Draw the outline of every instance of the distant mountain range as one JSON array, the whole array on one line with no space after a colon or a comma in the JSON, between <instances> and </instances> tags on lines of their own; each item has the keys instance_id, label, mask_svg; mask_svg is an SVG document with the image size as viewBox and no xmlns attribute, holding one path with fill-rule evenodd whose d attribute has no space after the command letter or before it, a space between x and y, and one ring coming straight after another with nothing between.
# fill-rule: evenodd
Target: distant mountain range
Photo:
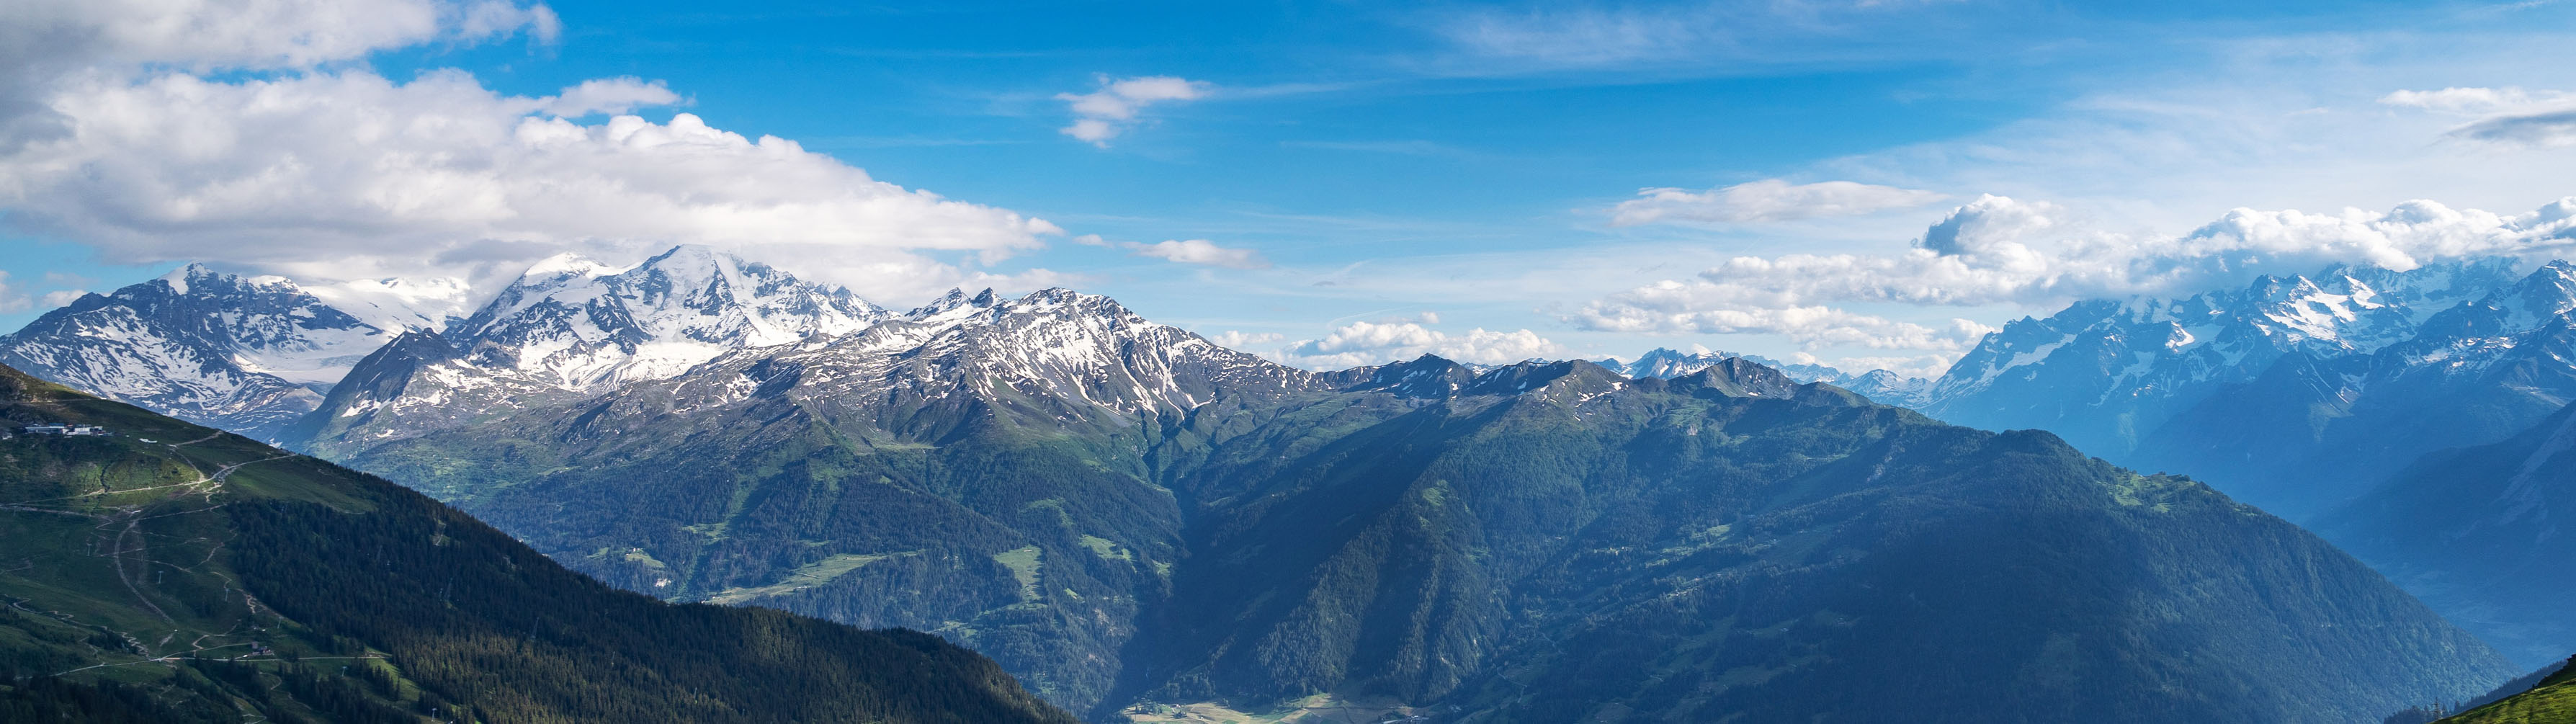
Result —
<instances>
[{"instance_id":1,"label":"distant mountain range","mask_svg":"<svg viewBox=\"0 0 2576 724\"><path fill-rule=\"evenodd\" d=\"M257 438L270 439L315 407L357 362L407 329L438 325L434 312L399 304L406 295L387 293L419 285L379 282L325 291L340 301L335 304L290 281L275 277L239 277L191 264L164 277L122 288L109 295L89 294L0 339L0 362L88 391ZM433 301L461 291L443 286L425 293Z\"/></svg>"},{"instance_id":2,"label":"distant mountain range","mask_svg":"<svg viewBox=\"0 0 2576 724\"><path fill-rule=\"evenodd\" d=\"M2022 319L1989 336L1934 384L1923 411L1950 422L1992 429L2037 428L2059 433L2081 448L2125 465L2192 472L2239 498L2298 520L2348 500L2421 455L2445 448L2501 440L2576 399L2576 360L2568 354L2576 297L2576 267L2560 261L2520 273L2513 262L2499 259L2431 265L2407 272L2337 266L2313 276L2264 277L2245 288L2182 299L2079 303L2047 319Z\"/></svg>"},{"instance_id":3,"label":"distant mountain range","mask_svg":"<svg viewBox=\"0 0 2576 724\"><path fill-rule=\"evenodd\" d=\"M1741 358L1772 368L1799 382L1820 382L1837 386L1862 395L1878 403L1906 407L1919 407L1928 401L1933 380L1909 377L1883 369L1854 374L1826 365L1786 363L1760 356L1702 349L1685 352L1666 348L1656 348L1627 363L1613 359L1597 360L1604 367L1633 378L1675 378L1691 374L1729 359Z\"/></svg>"},{"instance_id":4,"label":"distant mountain range","mask_svg":"<svg viewBox=\"0 0 2576 724\"><path fill-rule=\"evenodd\" d=\"M2181 299L2078 303L2047 319L2022 319L1989 336L1933 385L1923 411L1950 422L1993 429L2038 428L2063 435L2080 448L2137 469L2187 472L2236 498L2291 518L2316 522L2319 530L2530 667L2576 651L2576 633L2546 604L2576 590L2576 570L2552 562L2553 511L2574 494L2542 465L2529 475L2495 468L2548 457L2551 424L2576 397L2576 266L2560 261L2527 269L2509 259L2432 264L2406 272L2337 266L2311 276L2262 277L2247 287Z\"/></svg>"},{"instance_id":5,"label":"distant mountain range","mask_svg":"<svg viewBox=\"0 0 2576 724\"><path fill-rule=\"evenodd\" d=\"M1512 721L1747 714L1762 719L2353 721L2485 691L2514 668L2330 545L2190 480L2112 468L2043 433L1981 434L1872 400L1997 428L2046 428L2129 461L2192 451L2176 421L2271 413L2249 389L2302 361L2381 355L2431 368L2470 353L2510 368L2490 339L2547 330L2547 277L2493 263L2279 281L2178 302L2087 303L1997 332L1938 381L1787 365L1718 352L1658 350L1629 363L1535 362L1474 370L1436 357L1323 374L1288 368L1146 319L1104 297L1051 289L1016 298L962 292L900 314L758 264L686 246L626 268L563 257L538 265L477 312L430 327L369 326L379 342L321 394L263 414L253 432L431 493L614 585L678 600L769 606L851 623L928 629L987 654L1053 701L1106 718L1204 716L1290 705ZM2255 500L2277 489L2328 505L2360 494L2254 478L2263 461L2170 465ZM2245 426L2219 442L2328 454L2309 427ZM91 336L20 332L0 346L72 350ZM109 366L146 379L156 363L139 353ZM2498 394L2496 419L2523 418L2520 398ZM2454 444L2432 434L2398 459ZM208 333L205 349L249 348Z\"/></svg>"},{"instance_id":6,"label":"distant mountain range","mask_svg":"<svg viewBox=\"0 0 2576 724\"><path fill-rule=\"evenodd\" d=\"M317 460L47 384L0 366L0 421L13 431L38 422L104 426L104 435L0 435L0 705L0 720L15 722L470 721L988 722L1071 723L1075 719L1036 700L988 660L916 632L870 632L772 611L673 605L615 590L565 569L498 531L412 491Z\"/></svg>"}]
</instances>

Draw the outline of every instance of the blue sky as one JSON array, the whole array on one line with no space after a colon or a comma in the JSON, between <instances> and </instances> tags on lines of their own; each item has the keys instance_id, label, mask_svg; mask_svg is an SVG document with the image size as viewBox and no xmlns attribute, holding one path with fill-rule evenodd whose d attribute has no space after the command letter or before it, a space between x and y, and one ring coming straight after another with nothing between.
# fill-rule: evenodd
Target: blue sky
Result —
<instances>
[{"instance_id":1,"label":"blue sky","mask_svg":"<svg viewBox=\"0 0 2576 724\"><path fill-rule=\"evenodd\" d=\"M372 73L396 87L335 105L404 114L423 73L456 73L494 98L540 98L589 80L629 77L661 85L681 100L622 108L660 125L683 113L747 138L778 136L881 181L1051 223L1021 239L902 247L902 269L841 260L835 247L746 247L744 254L847 284L891 307L918 303L943 282L1068 286L1113 295L1145 314L1308 365L1329 366L1435 351L1467 356L1626 354L1689 345L1933 371L1984 327L2094 293L2187 293L2252 273L2387 256L2336 240L2366 226L2418 263L2458 248L2386 231L2381 215L2410 198L2513 216L2576 192L2557 127L2520 122L2566 105L2576 14L2566 3L2225 3L1867 2L1436 4L1314 3L952 3L849 8L841 3L609 3L578 0L545 4L560 31L528 19L495 32L457 20L303 61L93 54L119 81L41 79L0 88L46 102L115 92L173 72L219 85ZM620 252L703 236L557 221L539 230L460 225L427 242L402 225L274 200L233 222L117 217L130 204L63 213L61 200L153 191L75 182L28 153L0 164L6 218L0 328L22 324L66 290L107 290L197 258L304 277L430 273L488 277L541 247ZM2315 237L2234 240L2218 253L2175 242L2238 207L2349 215L2334 228L2274 223ZM1070 99L1127 79L1164 79L1189 97L1135 102L1099 144L1063 132L1083 116ZM1938 275L1908 254L1930 226L1955 215L1972 236L2021 251L1948 254L1965 272ZM164 175L218 175L248 185L279 155L368 152L282 142ZM406 249L471 244L469 236L511 239L511 252L407 267ZM2479 254L2531 240L2509 223L2470 218L2418 236L2485 234ZM1759 195L1712 190L1769 180L1787 188L1842 181L1881 191ZM1646 188L1677 188L1678 211L1650 218L1620 209ZM1236 254L1209 265L1142 254L1188 239ZM1777 260L1796 254L1856 255L1858 261L1715 269L1733 257ZM126 144L76 157L110 167L152 145ZM2212 253L2245 256L2223 273L2181 273ZM2519 123L2520 135L2473 136L2462 129L2484 122ZM618 174L659 170L582 170L578 183L621 185ZM2090 265L2104 250L2121 260L2114 282ZM2390 94L2448 88L2487 93L2405 99ZM572 124L603 127L614 112L572 116ZM365 0L455 9L434 0Z\"/></svg>"}]
</instances>

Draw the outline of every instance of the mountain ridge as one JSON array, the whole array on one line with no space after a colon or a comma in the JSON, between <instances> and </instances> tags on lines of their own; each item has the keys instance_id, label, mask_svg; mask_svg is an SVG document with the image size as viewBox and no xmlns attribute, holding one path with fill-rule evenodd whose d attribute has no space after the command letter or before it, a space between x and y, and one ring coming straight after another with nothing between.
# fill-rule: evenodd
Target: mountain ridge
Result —
<instances>
[{"instance_id":1,"label":"mountain ridge","mask_svg":"<svg viewBox=\"0 0 2576 724\"><path fill-rule=\"evenodd\" d=\"M1703 634L1728 641L1763 629L1759 623L1657 618L1658 560L1586 557L1589 549L1702 551L1690 577L1733 580L1785 566L1781 585L1885 601L1846 587L1935 562L1854 566L1894 552L1867 544L1878 517L1959 533L2031 520L2008 487L1937 505L1956 493L1897 481L1981 479L1950 470L1976 456L1919 458L1901 475L1845 460L1917 434L1950 446L2002 439L2040 466L2018 477L2078 521L2068 534L2111 562L2132 551L2153 563L2097 584L2160 600L2183 588L2180 571L2204 568L2272 587L2270 568L2224 567L2213 549L2142 543L2137 530L2238 541L2228 555L2286 556L2281 565L2320 570L2369 605L2342 612L2322 590L2275 590L2277 622L2229 621L2176 644L2211 661L2229 656L2214 641L2280 640L2257 629L2381 631L2424 672L2344 672L2392 690L2470 695L2511 674L2500 660L2314 537L2188 481L2116 472L2043 434L1984 438L1737 358L1673 379L1631 379L1588 361L1513 364L1477 373L1437 356L1328 374L1289 369L1144 320L1105 298L1051 289L1015 299L962 294L861 332L802 345L737 350L676 377L476 425L346 450L344 459L449 499L603 581L676 598L771 606L870 625L903 624L936 631L992 656L1053 700L1112 719L1134 704L1263 706L1297 697L1396 697L1411 706L1457 706L1494 720L1544 718L1611 705L1694 715L1713 702L1834 701L1828 672L1863 659L1832 627L1791 627L1834 654L1807 674L1708 700L1619 684L1679 641L1649 639L1623 663L1550 664L1608 699L1555 690L1544 707L1505 705L1511 685L1484 664L1607 632L1549 612L1591 595L1630 603L1645 628L1720 626ZM2223 720L2303 720L2303 706L2373 717L2409 702L2325 681L2139 708ZM1852 532L1840 548L1690 536L1737 524L1791 535L1821 516ZM2036 654L1953 640L1923 651L1988 652L2000 661ZM2359 643L2334 637L2325 649L2276 651L2303 661ZM2100 670L2098 683L2132 695L2141 680ZM2003 517L1969 522L1934 512L1961 505ZM2299 686L2324 686L2355 702L2310 701ZM2030 554L2057 544L2031 540L1998 548ZM1758 656L1701 673L1779 664ZM1566 537L1561 543L1504 533L1525 528ZM1904 614L1974 617L1975 606ZM1518 588L1542 568L1554 587ZM1334 570L1380 582L1353 589ZM1652 472L1596 479L1591 470ZM1913 624L1975 628L2000 621Z\"/></svg>"}]
</instances>

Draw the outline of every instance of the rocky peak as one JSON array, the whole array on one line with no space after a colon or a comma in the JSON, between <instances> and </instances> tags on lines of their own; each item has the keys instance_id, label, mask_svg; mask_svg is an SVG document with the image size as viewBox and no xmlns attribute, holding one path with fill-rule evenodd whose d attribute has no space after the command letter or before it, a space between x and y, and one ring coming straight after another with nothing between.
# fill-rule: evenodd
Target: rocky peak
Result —
<instances>
[{"instance_id":1,"label":"rocky peak","mask_svg":"<svg viewBox=\"0 0 2576 724\"><path fill-rule=\"evenodd\" d=\"M359 360L389 339L392 333L331 305L282 277L243 277L192 263L163 276L104 294L91 294L44 315L18 332L0 338L0 361L87 392L258 437L267 437L310 408Z\"/></svg>"},{"instance_id":2,"label":"rocky peak","mask_svg":"<svg viewBox=\"0 0 2576 724\"><path fill-rule=\"evenodd\" d=\"M1401 397L1420 399L1444 399L1455 395L1474 381L1476 374L1468 368L1453 361L1430 354L1425 354L1413 360L1386 364L1371 368L1359 368L1343 373L1351 377L1365 377L1342 387L1347 390L1379 390Z\"/></svg>"}]
</instances>

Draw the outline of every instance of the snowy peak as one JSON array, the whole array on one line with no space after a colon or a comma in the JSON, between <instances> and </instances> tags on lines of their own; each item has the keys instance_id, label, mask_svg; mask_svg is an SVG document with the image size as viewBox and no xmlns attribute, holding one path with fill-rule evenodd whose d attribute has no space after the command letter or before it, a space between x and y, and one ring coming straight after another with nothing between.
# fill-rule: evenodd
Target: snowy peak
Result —
<instances>
[{"instance_id":1,"label":"snowy peak","mask_svg":"<svg viewBox=\"0 0 2576 724\"><path fill-rule=\"evenodd\" d=\"M723 416L739 409L793 399L797 407L918 439L940 439L965 426L1003 425L1132 427L1139 417L1170 420L1226 399L1262 399L1331 389L1325 378L1217 345L1183 329L1150 321L1107 297L1050 288L1015 298L960 293L856 333L795 345L737 350L672 379L635 385L610 395L602 406L641 420L668 413Z\"/></svg>"},{"instance_id":2,"label":"snowy peak","mask_svg":"<svg viewBox=\"0 0 2576 724\"><path fill-rule=\"evenodd\" d=\"M2281 355L2296 353L2317 357L2373 352L2416 336L2428 319L2511 282L2515 277L2511 259L2443 262L2406 271L2336 265L2313 275L2259 276L2243 288L2213 291L2178 299L2091 300L2077 303L2045 319L2023 318L1986 337L1932 386L1936 405L1979 394L1995 385L2027 385L2040 378L2064 378L2068 366L2081 366L2102 379L2091 391L2097 397L2122 395L2118 388L2149 384L2224 382L2247 380ZM2058 368L2047 375L2034 372L2043 362ZM2041 384L2073 383L2058 379Z\"/></svg>"},{"instance_id":3,"label":"snowy peak","mask_svg":"<svg viewBox=\"0 0 2576 724\"><path fill-rule=\"evenodd\" d=\"M987 288L971 296L959 288L952 288L949 292L927 304L902 315L907 319L918 322L930 321L936 318L948 318L971 314L977 311L991 308L1001 301L993 288Z\"/></svg>"},{"instance_id":4,"label":"snowy peak","mask_svg":"<svg viewBox=\"0 0 2576 724\"><path fill-rule=\"evenodd\" d=\"M0 361L74 388L262 438L316 405L322 395L354 365L399 330L369 322L280 277L242 277L192 263L166 275L103 295L89 294L0 340Z\"/></svg>"},{"instance_id":5,"label":"snowy peak","mask_svg":"<svg viewBox=\"0 0 2576 724\"><path fill-rule=\"evenodd\" d=\"M854 333L890 316L882 309L840 287L808 283L782 271L701 246L683 244L631 267L615 267L574 255L560 255L537 263L475 315L456 326L449 335L476 366L513 371L564 389L587 391L626 381L667 378L733 349L789 344L817 336Z\"/></svg>"},{"instance_id":6,"label":"snowy peak","mask_svg":"<svg viewBox=\"0 0 2576 724\"><path fill-rule=\"evenodd\" d=\"M669 379L732 353L773 347L817 344L874 327L891 315L844 288L808 282L776 268L702 246L677 246L630 266L616 266L570 253L540 260L469 317L448 326L435 340L413 340L399 352L371 358L348 375L355 385L337 392L297 427L294 443L323 453L413 436L606 393L640 383Z\"/></svg>"},{"instance_id":7,"label":"snowy peak","mask_svg":"<svg viewBox=\"0 0 2576 724\"><path fill-rule=\"evenodd\" d=\"M1783 399L1795 396L1801 384L1776 369L1741 358L1730 358L1673 380L1678 389L1704 390L1717 395L1731 397L1757 397Z\"/></svg>"},{"instance_id":8,"label":"snowy peak","mask_svg":"<svg viewBox=\"0 0 2576 724\"><path fill-rule=\"evenodd\" d=\"M391 278L355 280L333 284L304 285L304 291L376 328L389 331L410 330L442 330L459 321L470 311L471 290L464 280L451 277L433 277L418 279Z\"/></svg>"},{"instance_id":9,"label":"snowy peak","mask_svg":"<svg viewBox=\"0 0 2576 724\"><path fill-rule=\"evenodd\" d=\"M2219 397L2224 390L2265 389L2284 399L2313 399L2316 418L2304 413L2265 423L2285 430L2329 423L2418 369L2467 380L2501 361L2527 358L2510 352L2527 337L2564 323L2576 305L2576 266L2554 262L2527 274L2513 258L2492 258L2429 264L2404 271L2341 265L2307 275L2259 277L2242 286L2173 299L2098 300L2078 302L2044 319L2024 318L1988 335L1933 385L1925 411L1953 423L1995 429L2038 427L2055 432L2089 452L2127 463L2129 453L2195 438L2175 427L2189 414L2204 428L2225 421L2206 418L2230 402Z\"/></svg>"},{"instance_id":10,"label":"snowy peak","mask_svg":"<svg viewBox=\"0 0 2576 724\"><path fill-rule=\"evenodd\" d=\"M1477 374L1465 366L1435 355L1425 354L1413 360L1391 363L1371 368L1360 368L1340 373L1347 378L1365 377L1343 387L1347 390L1379 390L1402 397L1420 399L1444 399L1455 395L1473 382Z\"/></svg>"}]
</instances>

